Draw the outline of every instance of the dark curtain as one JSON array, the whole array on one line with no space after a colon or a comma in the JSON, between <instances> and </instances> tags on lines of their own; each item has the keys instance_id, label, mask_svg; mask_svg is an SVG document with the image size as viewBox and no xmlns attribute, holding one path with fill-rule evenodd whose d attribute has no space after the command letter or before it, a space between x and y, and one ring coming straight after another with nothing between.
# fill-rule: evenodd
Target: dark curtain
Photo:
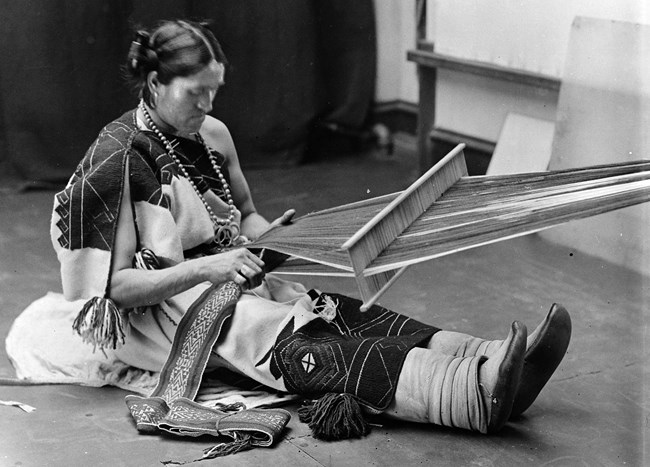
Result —
<instances>
[{"instance_id":1,"label":"dark curtain","mask_svg":"<svg viewBox=\"0 0 650 467\"><path fill-rule=\"evenodd\" d=\"M130 39L125 19L129 13L128 1L22 0L0 2L0 17L2 24L0 31L0 102L2 113L4 156L24 179L52 181L67 178L102 126L118 114L129 97L120 77L119 67Z\"/></svg>"},{"instance_id":2,"label":"dark curtain","mask_svg":"<svg viewBox=\"0 0 650 467\"><path fill-rule=\"evenodd\" d=\"M372 0L350 2L313 0L158 0L23 0L0 3L0 18L3 24L0 34L0 132L4 143L0 161L9 161L25 180L62 181L68 177L102 126L138 103L119 75L128 49L134 24L150 26L159 20L180 17L212 20L214 33L222 43L231 65L226 76L226 84L216 98L213 114L229 126L244 167L301 162L316 124L333 122L349 128L364 126L374 94L376 52L374 14Z\"/></svg>"},{"instance_id":3,"label":"dark curtain","mask_svg":"<svg viewBox=\"0 0 650 467\"><path fill-rule=\"evenodd\" d=\"M208 18L214 22L214 32L221 42L231 66L226 75L226 84L216 97L213 114L224 121L232 132L242 163L247 166L292 163L301 160L311 123L320 109L316 96L316 80L315 21L312 2L303 0L252 0L235 2L230 0L195 0L193 15Z\"/></svg>"},{"instance_id":4,"label":"dark curtain","mask_svg":"<svg viewBox=\"0 0 650 467\"><path fill-rule=\"evenodd\" d=\"M376 33L373 1L327 0L329 1L315 1L316 33L316 51L318 67L318 77L319 101L321 108L318 120L322 123L332 123L350 129L361 129L367 121L370 105L374 99L376 74Z\"/></svg>"}]
</instances>

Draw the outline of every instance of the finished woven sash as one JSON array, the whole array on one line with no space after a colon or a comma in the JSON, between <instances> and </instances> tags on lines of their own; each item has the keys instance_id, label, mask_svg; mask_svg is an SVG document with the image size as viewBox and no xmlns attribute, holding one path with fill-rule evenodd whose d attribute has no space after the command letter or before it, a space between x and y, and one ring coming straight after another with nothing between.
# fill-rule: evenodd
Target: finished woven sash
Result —
<instances>
[{"instance_id":1,"label":"finished woven sash","mask_svg":"<svg viewBox=\"0 0 650 467\"><path fill-rule=\"evenodd\" d=\"M278 440L290 418L290 413L281 409L249 409L236 412L227 412L205 407L194 401L213 346L218 338L224 323L233 313L241 291L240 287L232 281L209 288L189 309L180 322L172 344L172 348L161 373L158 385L149 397L126 395L126 403L135 421L138 431L145 433L166 432L181 436L224 435L231 437L233 441L220 443L204 451L203 459L218 457L257 447L270 447Z\"/></svg>"}]
</instances>

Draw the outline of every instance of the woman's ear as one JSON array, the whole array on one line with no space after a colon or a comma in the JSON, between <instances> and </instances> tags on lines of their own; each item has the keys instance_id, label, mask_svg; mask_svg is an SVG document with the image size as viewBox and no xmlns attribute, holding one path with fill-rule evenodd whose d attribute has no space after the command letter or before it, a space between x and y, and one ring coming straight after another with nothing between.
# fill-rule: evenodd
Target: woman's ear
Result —
<instances>
[{"instance_id":1,"label":"woman's ear","mask_svg":"<svg viewBox=\"0 0 650 467\"><path fill-rule=\"evenodd\" d=\"M151 92L153 93L157 92L158 88L160 85L160 83L157 76L157 71L152 71L148 74L147 79L147 84Z\"/></svg>"},{"instance_id":2,"label":"woman's ear","mask_svg":"<svg viewBox=\"0 0 650 467\"><path fill-rule=\"evenodd\" d=\"M156 108L159 94L159 89L161 84L157 76L157 72L152 70L147 77L146 84L150 92L151 98L150 105L154 108Z\"/></svg>"}]
</instances>

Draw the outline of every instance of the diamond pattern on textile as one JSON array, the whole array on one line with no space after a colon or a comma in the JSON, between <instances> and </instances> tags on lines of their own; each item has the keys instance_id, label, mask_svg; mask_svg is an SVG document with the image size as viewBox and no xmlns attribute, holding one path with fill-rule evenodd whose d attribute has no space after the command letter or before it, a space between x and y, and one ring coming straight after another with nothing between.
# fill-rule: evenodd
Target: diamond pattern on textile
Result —
<instances>
[{"instance_id":1,"label":"diamond pattern on textile","mask_svg":"<svg viewBox=\"0 0 650 467\"><path fill-rule=\"evenodd\" d=\"M306 373L308 374L312 372L316 366L315 360L313 354L310 352L305 355L301 360L301 362Z\"/></svg>"},{"instance_id":2,"label":"diamond pattern on textile","mask_svg":"<svg viewBox=\"0 0 650 467\"><path fill-rule=\"evenodd\" d=\"M336 315L330 323L324 319L316 319L295 330L293 319L286 325L276 340L269 368L274 377L283 378L288 390L293 393L319 395L331 392L352 394L369 407L379 410L385 409L392 399L404 358L410 349L424 341L435 333L437 329L376 305L364 313L359 311L360 301L337 294L330 294L325 300L322 295L316 299L316 305L327 300L338 302Z\"/></svg>"},{"instance_id":3,"label":"diamond pattern on textile","mask_svg":"<svg viewBox=\"0 0 650 467\"><path fill-rule=\"evenodd\" d=\"M165 412L158 406L154 406L144 402L142 403L134 403L129 406L132 415L138 424L143 424L156 425L165 417Z\"/></svg>"},{"instance_id":4,"label":"diamond pattern on textile","mask_svg":"<svg viewBox=\"0 0 650 467\"><path fill-rule=\"evenodd\" d=\"M195 360L203 352L210 328L225 305L237 299L240 289L233 283L227 283L215 290L203 305L194 319L182 345L168 380L168 385L162 396L165 400L170 401L184 396L188 385Z\"/></svg>"},{"instance_id":5,"label":"diamond pattern on textile","mask_svg":"<svg viewBox=\"0 0 650 467\"><path fill-rule=\"evenodd\" d=\"M245 433L250 434L252 446L270 446L276 442L290 419L290 413L281 409L251 409L230 413L203 406L186 397L175 398L168 403L164 398L154 395L162 393L169 396L170 392L165 379L170 373L189 376L185 384L199 385L202 374L202 356L205 356L205 348L194 355L176 358L181 348L195 349L195 346L182 346L183 342L190 336L196 337L195 329L205 328L204 321L211 318L215 325L223 321L223 316L212 316L220 311L230 309L239 295L240 288L230 281L216 289L209 289L196 303L197 309L190 308L178 326L182 331L176 333L170 354L161 374L161 381L149 398L132 395L126 396L126 402L140 432L145 433L165 432L181 436L222 435L229 435L236 441ZM206 344L211 346L218 336L217 327L208 330L209 340ZM185 369L177 373L165 371L167 367L174 368L179 363ZM189 357L196 359L189 364L185 359Z\"/></svg>"},{"instance_id":6,"label":"diamond pattern on textile","mask_svg":"<svg viewBox=\"0 0 650 467\"><path fill-rule=\"evenodd\" d=\"M198 411L194 408L187 405L176 405L176 404L171 407L169 412L167 415L167 419L180 420L203 420L205 417L203 411Z\"/></svg>"},{"instance_id":7,"label":"diamond pattern on textile","mask_svg":"<svg viewBox=\"0 0 650 467\"><path fill-rule=\"evenodd\" d=\"M267 409L250 409L229 415L220 420L219 427L220 430L242 429L254 426L264 426L268 428L274 428L281 431L287 422L286 414L282 411L270 411Z\"/></svg>"}]
</instances>

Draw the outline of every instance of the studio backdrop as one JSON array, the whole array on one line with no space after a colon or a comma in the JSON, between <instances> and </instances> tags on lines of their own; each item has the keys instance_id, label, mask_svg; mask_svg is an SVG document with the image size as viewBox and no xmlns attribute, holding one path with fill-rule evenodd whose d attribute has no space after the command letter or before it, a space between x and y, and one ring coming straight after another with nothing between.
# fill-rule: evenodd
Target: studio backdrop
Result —
<instances>
[{"instance_id":1,"label":"studio backdrop","mask_svg":"<svg viewBox=\"0 0 650 467\"><path fill-rule=\"evenodd\" d=\"M319 124L332 122L347 128L358 128L365 125L374 96L376 68L376 42L373 0L354 1L257 0L237 1L226 0L164 1L140 0L24 0L0 3L0 58L2 65L0 69L0 162L10 164L23 179L57 182L66 181L102 126L137 104L137 99L125 84L120 73L136 24L148 27L163 19L184 18L209 20L228 57L230 64L225 84L215 100L213 114L229 125L242 163L246 167L296 163L304 160L310 136Z\"/></svg>"}]
</instances>

